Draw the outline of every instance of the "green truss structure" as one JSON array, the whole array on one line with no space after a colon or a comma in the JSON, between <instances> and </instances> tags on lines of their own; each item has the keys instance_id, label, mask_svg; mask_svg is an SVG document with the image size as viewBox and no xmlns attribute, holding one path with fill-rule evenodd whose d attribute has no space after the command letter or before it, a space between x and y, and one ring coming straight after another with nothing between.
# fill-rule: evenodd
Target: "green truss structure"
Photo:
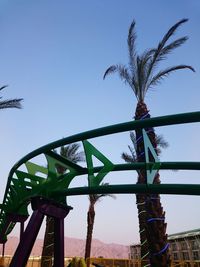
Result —
<instances>
[{"instance_id":1,"label":"green truss structure","mask_svg":"<svg viewBox=\"0 0 200 267\"><path fill-rule=\"evenodd\" d=\"M153 184L153 180L157 171L163 169L192 170L200 170L200 162L159 162L153 147L146 133L145 128L179 124L200 122L200 112L187 113L165 116L123 123L105 127L85 132L55 141L31 152L16 163L11 170L9 174L3 202L0 206L0 234L2 243L6 242L7 236L12 230L15 225L16 221L11 219L10 215L23 216L28 217L28 207L32 198L40 196L61 204L66 205L66 197L72 195L84 195L100 193L137 193L160 194L173 194L200 195L200 184ZM135 130L136 129L142 129L146 162L127 164L114 164L87 140L89 139L124 132ZM145 169L147 173L147 184L141 184L101 185L104 178L109 172L141 170L139 169ZM83 142L84 151L86 159L86 168L73 163L56 153L54 149L76 142ZM71 182L75 177L88 174L88 185L83 187L69 188ZM46 167L33 163L33 159L40 155L45 156L47 163ZM69 170L63 175L58 175L56 168L57 164ZM102 163L102 166L95 167L93 161L94 156ZM155 162L149 162L149 152L153 155Z\"/></svg>"}]
</instances>

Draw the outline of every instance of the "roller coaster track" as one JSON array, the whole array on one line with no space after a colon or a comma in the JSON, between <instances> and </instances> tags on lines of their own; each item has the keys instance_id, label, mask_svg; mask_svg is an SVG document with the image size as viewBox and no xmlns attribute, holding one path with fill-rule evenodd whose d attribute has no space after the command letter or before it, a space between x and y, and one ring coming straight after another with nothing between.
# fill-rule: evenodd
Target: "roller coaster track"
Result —
<instances>
[{"instance_id":1,"label":"roller coaster track","mask_svg":"<svg viewBox=\"0 0 200 267\"><path fill-rule=\"evenodd\" d=\"M41 147L28 154L17 162L12 168L9 174L3 202L0 206L0 242L5 243L7 239L7 235L11 232L17 221L17 218L21 216L28 217L28 207L32 198L41 196L66 206L66 197L72 195L83 195L101 193L144 193L200 195L200 184L152 184L153 174L159 169L197 170L200 170L200 162L159 162L155 157L155 162L149 162L146 156L146 162L141 162L130 164L114 164L90 143L88 139L139 129L143 129L143 133L144 145L153 153L153 149L149 143L148 137L145 134L145 128L190 123L200 122L200 112L193 112L191 113L186 113L128 122L105 127L85 132L61 139ZM147 173L147 184L142 184L100 185L104 178L109 172L131 170L138 170L140 169L146 169ZM56 153L55 149L59 147L80 141L83 143L84 151L86 158L86 168L73 163ZM81 187L69 188L71 182L75 177L88 174L88 186ZM41 155L45 156L47 163L46 167L33 163L33 159ZM59 175L56 170L57 165L62 166L68 170L65 175ZM103 166L94 167L92 157L95 157L103 163Z\"/></svg>"}]
</instances>

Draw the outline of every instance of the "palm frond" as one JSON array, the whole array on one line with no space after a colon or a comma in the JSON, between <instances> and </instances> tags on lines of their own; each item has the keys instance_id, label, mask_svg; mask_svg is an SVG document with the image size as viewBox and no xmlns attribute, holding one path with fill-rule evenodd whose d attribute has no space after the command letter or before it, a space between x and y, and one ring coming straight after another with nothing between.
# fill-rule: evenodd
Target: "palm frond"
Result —
<instances>
[{"instance_id":1,"label":"palm frond","mask_svg":"<svg viewBox=\"0 0 200 267\"><path fill-rule=\"evenodd\" d=\"M117 67L118 73L120 77L125 83L129 83L131 86L131 78L127 68L125 67L127 66L121 65L117 65Z\"/></svg>"},{"instance_id":2,"label":"palm frond","mask_svg":"<svg viewBox=\"0 0 200 267\"><path fill-rule=\"evenodd\" d=\"M61 146L60 149L59 154L58 152L56 149L53 149L53 152L61 155L61 156L65 158L73 163L76 163L85 161L85 155L83 151L79 152L78 151L78 150L80 146L78 143L74 143L65 146ZM63 165L58 164L54 165L56 166L57 171L60 175L66 173L67 169L68 168L61 166Z\"/></svg>"},{"instance_id":3,"label":"palm frond","mask_svg":"<svg viewBox=\"0 0 200 267\"><path fill-rule=\"evenodd\" d=\"M137 157L136 156L135 150L136 151L134 146L134 148L128 145L129 150L131 154L134 161L136 161Z\"/></svg>"},{"instance_id":4,"label":"palm frond","mask_svg":"<svg viewBox=\"0 0 200 267\"><path fill-rule=\"evenodd\" d=\"M21 109L22 107L21 102L23 99L21 98L19 99L15 99L0 101L0 109L15 108Z\"/></svg>"},{"instance_id":5,"label":"palm frond","mask_svg":"<svg viewBox=\"0 0 200 267\"><path fill-rule=\"evenodd\" d=\"M131 83L131 81L129 73L127 68L125 67L127 66L121 65L114 65L110 67L106 70L106 71L103 77L104 80L106 76L112 73L117 72L118 72L119 75L121 79L125 82Z\"/></svg>"},{"instance_id":6,"label":"palm frond","mask_svg":"<svg viewBox=\"0 0 200 267\"><path fill-rule=\"evenodd\" d=\"M118 64L120 65L114 65L108 68L105 73L103 77L104 80L106 76L112 73L117 72L119 75L120 79L126 83L130 84L129 85L133 90L136 95L137 82L134 77L135 76L131 76L126 66L124 65Z\"/></svg>"},{"instance_id":7,"label":"palm frond","mask_svg":"<svg viewBox=\"0 0 200 267\"><path fill-rule=\"evenodd\" d=\"M170 28L166 34L165 34L163 38L159 44L157 50L158 55L159 53L165 45L166 43L169 39L176 31L181 25L182 24L187 22L189 20L187 19L182 19L179 21Z\"/></svg>"},{"instance_id":8,"label":"palm frond","mask_svg":"<svg viewBox=\"0 0 200 267\"><path fill-rule=\"evenodd\" d=\"M185 69L189 69L194 72L195 72L194 68L192 66L186 65L179 65L171 67L170 67L157 73L151 80L148 86L148 87L157 85L163 78L167 76L171 73L178 70Z\"/></svg>"},{"instance_id":9,"label":"palm frond","mask_svg":"<svg viewBox=\"0 0 200 267\"><path fill-rule=\"evenodd\" d=\"M133 163L137 161L132 157L133 156L125 152L124 151L121 155L121 158L127 163Z\"/></svg>"},{"instance_id":10,"label":"palm frond","mask_svg":"<svg viewBox=\"0 0 200 267\"><path fill-rule=\"evenodd\" d=\"M73 154L75 154L78 150L80 146L78 143L75 143L71 144L67 146L68 152L68 153Z\"/></svg>"},{"instance_id":11,"label":"palm frond","mask_svg":"<svg viewBox=\"0 0 200 267\"><path fill-rule=\"evenodd\" d=\"M66 146L61 146L60 151L60 155L67 158L69 160L73 162L74 163L81 162L85 161L85 155L83 151L79 152L78 151L79 147L80 149L80 145L78 143L74 143Z\"/></svg>"},{"instance_id":12,"label":"palm frond","mask_svg":"<svg viewBox=\"0 0 200 267\"><path fill-rule=\"evenodd\" d=\"M177 39L164 47L163 48L160 53L159 59L161 60L166 58L164 57L171 52L173 50L179 47L183 44L189 39L187 38L189 37L185 36L183 37L182 37L178 39Z\"/></svg>"},{"instance_id":13,"label":"palm frond","mask_svg":"<svg viewBox=\"0 0 200 267\"><path fill-rule=\"evenodd\" d=\"M142 60L144 66L146 66L146 65L152 58L155 52L155 49L153 48L149 49L148 49L143 52L141 56L141 60Z\"/></svg>"},{"instance_id":14,"label":"palm frond","mask_svg":"<svg viewBox=\"0 0 200 267\"><path fill-rule=\"evenodd\" d=\"M72 159L74 163L81 162L85 161L85 153L84 152L80 152L76 154L75 154L73 158Z\"/></svg>"},{"instance_id":15,"label":"palm frond","mask_svg":"<svg viewBox=\"0 0 200 267\"><path fill-rule=\"evenodd\" d=\"M130 59L129 64L131 69L133 68L134 70L135 63L134 65L135 61L136 55L135 43L136 39L137 35L136 37L135 26L136 24L134 20L133 20L129 28L127 43L128 45L129 57Z\"/></svg>"},{"instance_id":16,"label":"palm frond","mask_svg":"<svg viewBox=\"0 0 200 267\"><path fill-rule=\"evenodd\" d=\"M165 60L168 54L169 54L175 49L179 47L183 44L189 39L187 38L189 37L185 36L178 39L177 39L164 47L163 47L158 56L155 63L153 67L152 64L153 59L147 63L149 63L147 67L148 72L147 79L146 78L147 82L150 75L150 68L152 72L160 61ZM151 51L152 55L154 53L156 53L156 49L152 49ZM147 89L148 91L148 88Z\"/></svg>"},{"instance_id":17,"label":"palm frond","mask_svg":"<svg viewBox=\"0 0 200 267\"><path fill-rule=\"evenodd\" d=\"M104 193L106 194L90 194L89 197L90 203L92 203L93 205L97 204L95 203L101 200L101 198L106 197L113 197L111 198L116 199L116 196L112 194L108 194ZM103 183L99 186L107 186L110 184L108 183Z\"/></svg>"},{"instance_id":18,"label":"palm frond","mask_svg":"<svg viewBox=\"0 0 200 267\"><path fill-rule=\"evenodd\" d=\"M137 87L136 85L136 96L138 100L143 101L145 96L146 91L146 87L148 80L148 75L149 65L155 50L156 49L149 49L145 51L144 51L141 56L137 56L136 65Z\"/></svg>"},{"instance_id":19,"label":"palm frond","mask_svg":"<svg viewBox=\"0 0 200 267\"><path fill-rule=\"evenodd\" d=\"M142 62L139 55L138 55L136 60L137 68L137 76L138 88L136 96L137 96L138 100L143 100L143 94L142 90L140 90L142 87L143 75L142 66Z\"/></svg>"},{"instance_id":20,"label":"palm frond","mask_svg":"<svg viewBox=\"0 0 200 267\"><path fill-rule=\"evenodd\" d=\"M0 91L6 88L7 87L9 86L7 85L3 85L5 86L0 87Z\"/></svg>"},{"instance_id":21,"label":"palm frond","mask_svg":"<svg viewBox=\"0 0 200 267\"><path fill-rule=\"evenodd\" d=\"M113 65L109 67L105 72L103 76L103 79L105 79L107 75L108 75L117 71L117 66L115 65Z\"/></svg>"},{"instance_id":22,"label":"palm frond","mask_svg":"<svg viewBox=\"0 0 200 267\"><path fill-rule=\"evenodd\" d=\"M136 135L135 134L132 130L130 133L130 138L134 147L134 148L136 152L137 146Z\"/></svg>"},{"instance_id":23,"label":"palm frond","mask_svg":"<svg viewBox=\"0 0 200 267\"><path fill-rule=\"evenodd\" d=\"M79 148L79 144L75 143L65 146L62 146L60 149L60 153L61 155L66 157L69 158L75 155L77 151Z\"/></svg>"},{"instance_id":24,"label":"palm frond","mask_svg":"<svg viewBox=\"0 0 200 267\"><path fill-rule=\"evenodd\" d=\"M155 137L157 145L158 146L161 148L165 148L164 149L168 147L169 145L169 144L164 138L162 135L156 135Z\"/></svg>"},{"instance_id":25,"label":"palm frond","mask_svg":"<svg viewBox=\"0 0 200 267\"><path fill-rule=\"evenodd\" d=\"M129 150L131 154L129 154L125 152L124 151L121 155L121 157L125 162L129 163L133 163L137 161L136 153L137 145L135 133L133 132L134 131L130 132L130 137L133 147L129 145L128 146Z\"/></svg>"},{"instance_id":26,"label":"palm frond","mask_svg":"<svg viewBox=\"0 0 200 267\"><path fill-rule=\"evenodd\" d=\"M14 98L16 99L12 99L0 101L0 109L15 108L21 109L22 108L22 104L21 103L23 100L23 98ZM1 91L9 86L7 85L3 85L5 86L0 87L0 91ZM0 97L1 100L3 98L1 97Z\"/></svg>"},{"instance_id":27,"label":"palm frond","mask_svg":"<svg viewBox=\"0 0 200 267\"><path fill-rule=\"evenodd\" d=\"M145 96L145 92L147 76L147 71L146 64L148 61L144 58L140 57L142 56L137 56L137 62L136 60L137 68L137 81L138 87L136 89L136 97L138 100L139 101L143 101Z\"/></svg>"},{"instance_id":28,"label":"palm frond","mask_svg":"<svg viewBox=\"0 0 200 267\"><path fill-rule=\"evenodd\" d=\"M182 44L179 44L178 46L178 42L182 42L184 43L186 41L180 41L178 38L177 43L174 44L174 48L173 47L173 43L165 50L164 48L167 41L168 41L171 36L175 33L178 28L179 27L184 23L188 21L188 19L182 19L172 26L164 36L162 40L159 43L156 49L155 50L154 55L149 66L148 75L149 78L154 68L156 67L157 63L163 59L164 59L164 54L162 53L163 49L164 49L166 54L165 55L170 51L171 51ZM186 38L188 37L184 37L182 38Z\"/></svg>"}]
</instances>

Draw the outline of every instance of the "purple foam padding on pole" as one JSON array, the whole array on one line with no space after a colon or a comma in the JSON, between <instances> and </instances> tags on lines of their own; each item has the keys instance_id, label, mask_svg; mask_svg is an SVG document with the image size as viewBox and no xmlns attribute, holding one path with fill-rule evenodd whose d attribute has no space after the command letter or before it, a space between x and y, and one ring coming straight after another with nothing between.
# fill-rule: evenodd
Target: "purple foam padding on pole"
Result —
<instances>
[{"instance_id":1,"label":"purple foam padding on pole","mask_svg":"<svg viewBox=\"0 0 200 267\"><path fill-rule=\"evenodd\" d=\"M33 246L36 239L38 233L40 229L42 222L44 218L44 214L42 214L39 210L35 210L32 215L24 233L22 237L15 253L13 257L9 267L25 267L26 265Z\"/></svg>"}]
</instances>

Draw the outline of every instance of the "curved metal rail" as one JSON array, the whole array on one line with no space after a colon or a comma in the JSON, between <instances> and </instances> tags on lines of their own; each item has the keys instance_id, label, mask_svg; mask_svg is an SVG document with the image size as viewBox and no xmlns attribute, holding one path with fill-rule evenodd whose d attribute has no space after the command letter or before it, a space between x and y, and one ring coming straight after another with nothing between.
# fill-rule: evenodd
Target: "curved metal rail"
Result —
<instances>
[{"instance_id":1,"label":"curved metal rail","mask_svg":"<svg viewBox=\"0 0 200 267\"><path fill-rule=\"evenodd\" d=\"M139 129L178 124L200 122L200 112L194 112L181 114L165 116L137 121L133 121L114 125L101 128L85 132L65 138L56 141L41 147L28 154L16 163L10 171L2 205L1 206L0 219L0 242L6 242L7 236L13 228L16 222L12 215L21 216L28 216L27 208L32 198L37 196L41 196L55 201L59 203L66 204L66 196L73 195L77 195L101 193L140 193L177 194L200 195L200 184L165 184L157 185L150 182L146 184L113 185L105 186L100 185L107 173L115 171L132 170L146 169L146 171L150 173L159 169L175 169L200 170L200 162L148 162L129 164L114 164L92 145L88 140L89 139L107 135ZM67 145L78 141L82 141L86 157L87 167L83 167L73 163L53 151L55 149L61 146ZM88 174L88 186L76 188L69 188L70 182L76 177L84 174ZM47 167L36 164L30 161L39 155L45 155L47 162ZM65 175L59 175L55 169L58 164L69 170ZM93 167L92 156L94 156L104 164L99 167ZM22 170L25 165L26 171Z\"/></svg>"}]
</instances>

